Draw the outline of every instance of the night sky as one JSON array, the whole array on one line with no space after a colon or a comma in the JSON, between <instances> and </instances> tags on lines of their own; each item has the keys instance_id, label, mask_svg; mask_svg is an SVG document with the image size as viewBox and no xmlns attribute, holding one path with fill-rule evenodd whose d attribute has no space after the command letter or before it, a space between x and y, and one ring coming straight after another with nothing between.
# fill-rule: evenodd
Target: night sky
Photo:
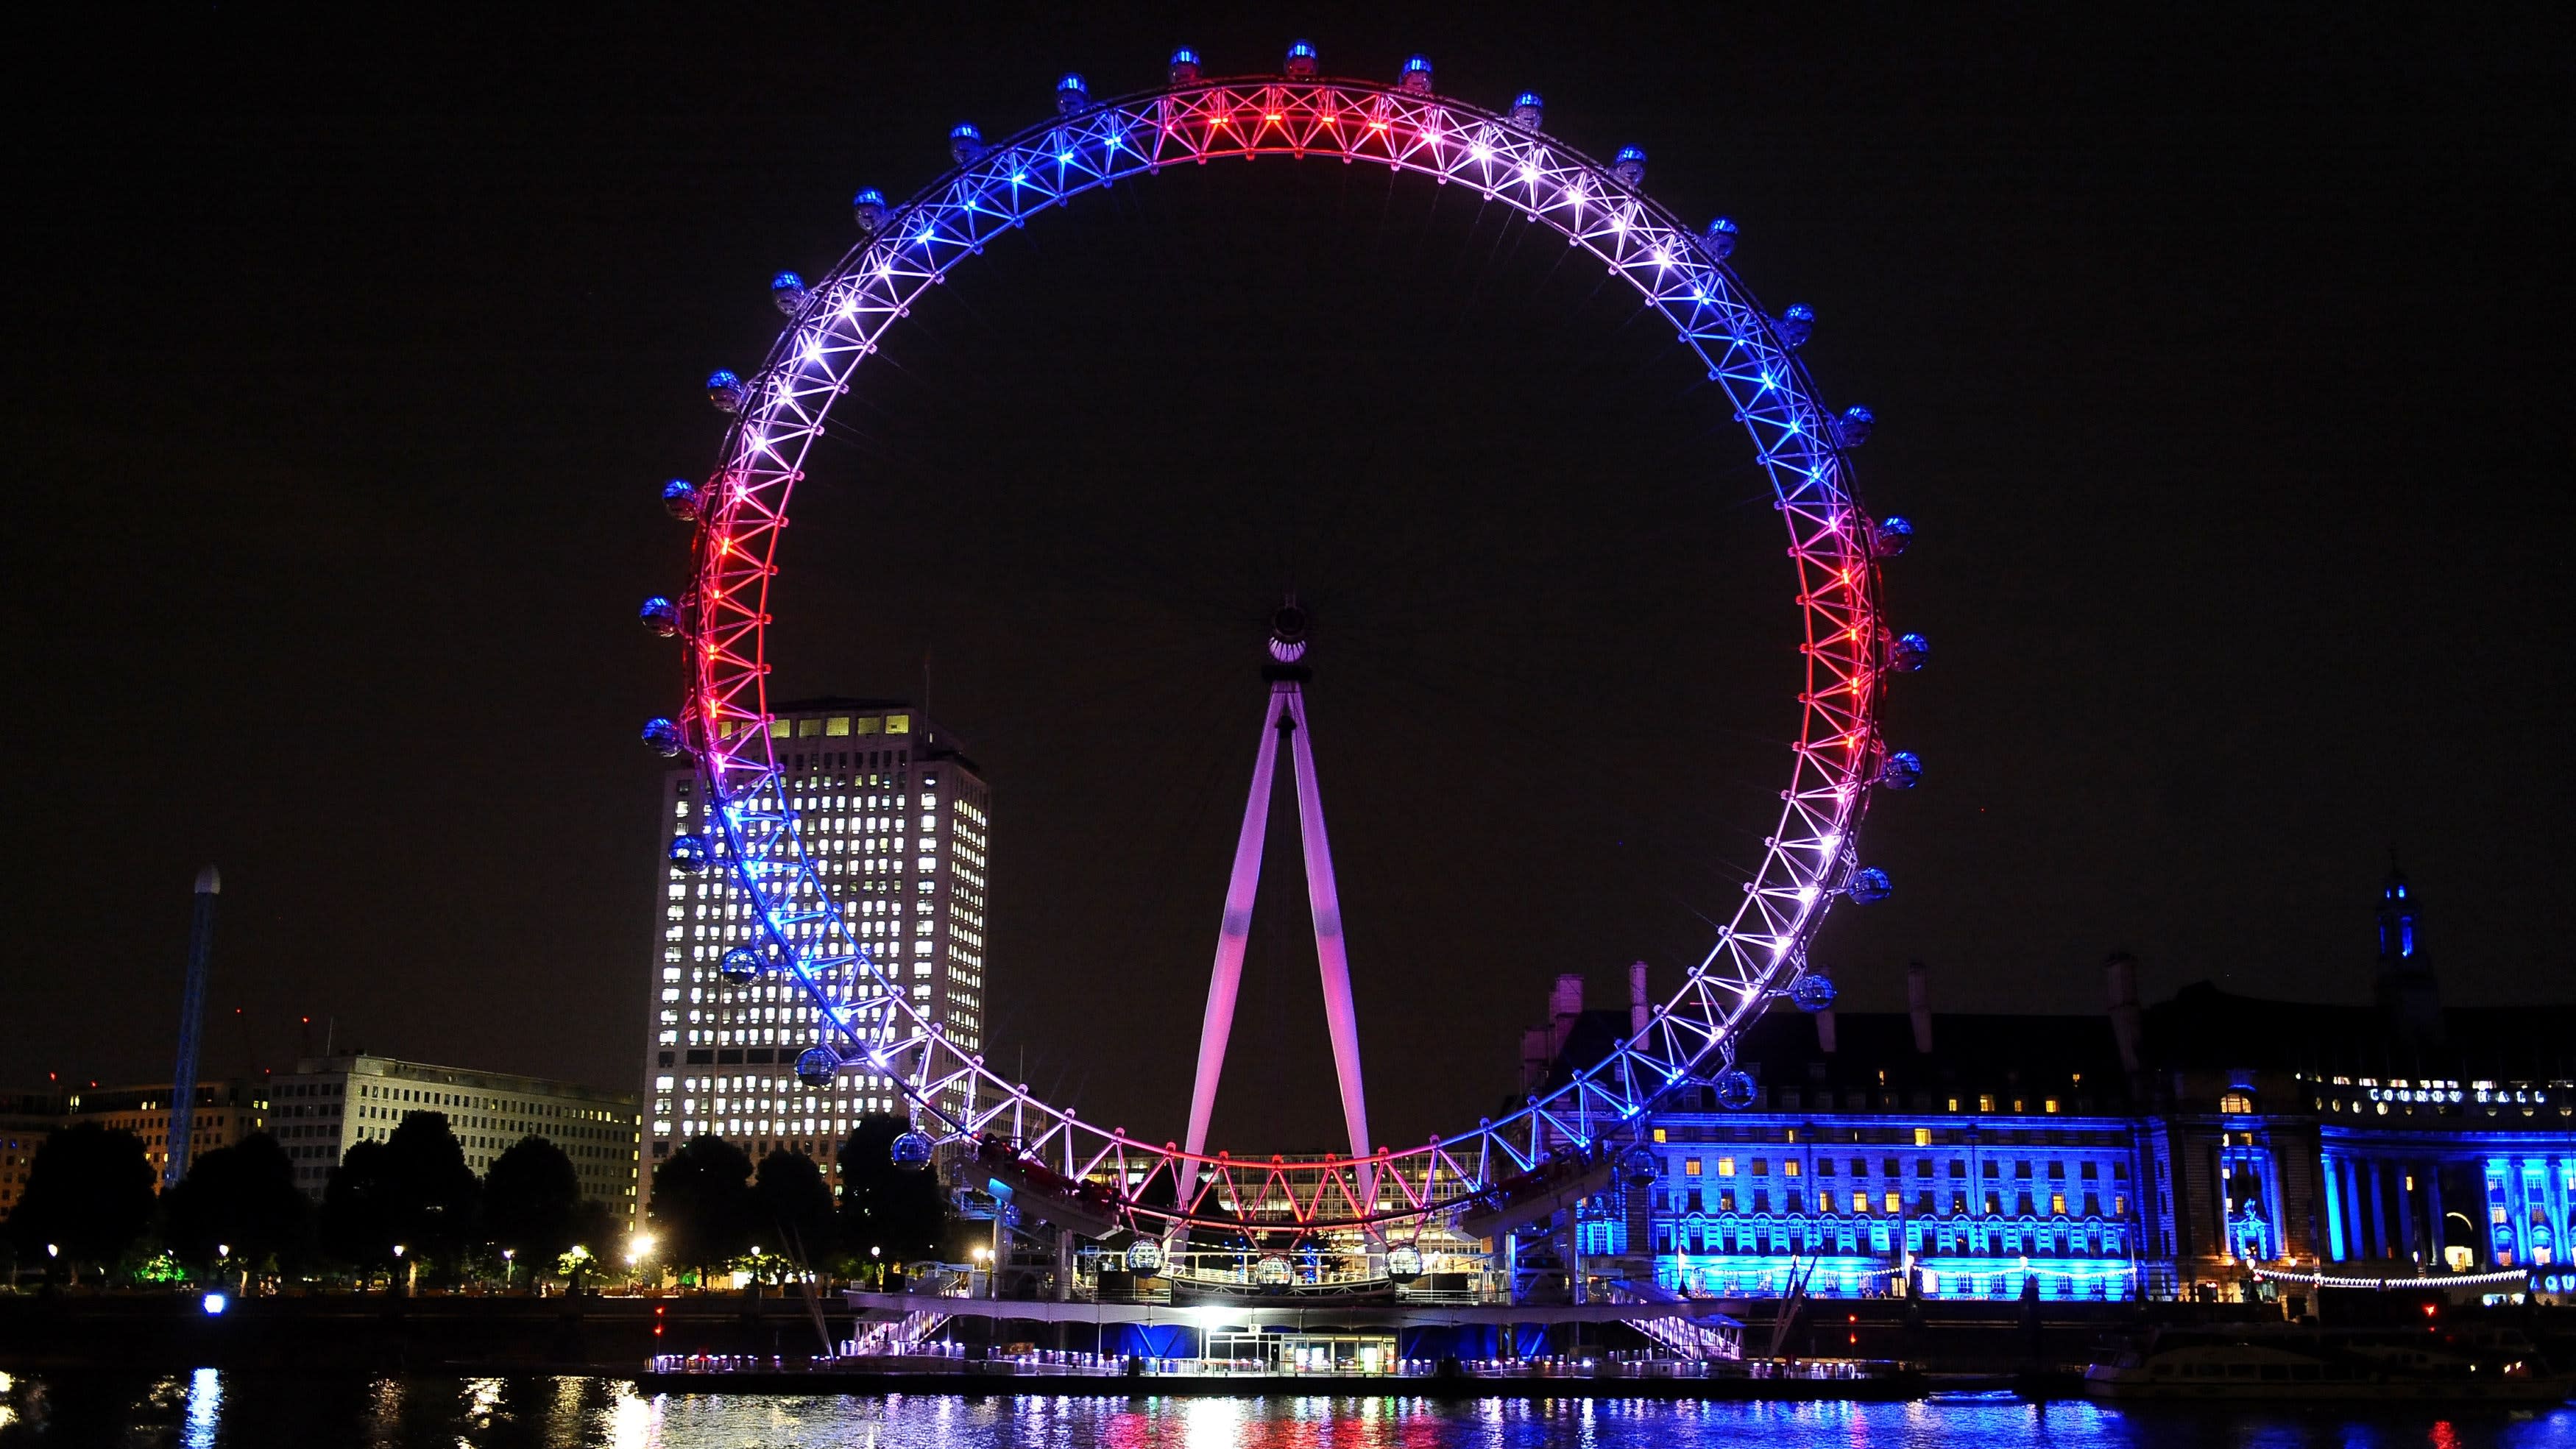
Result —
<instances>
[{"instance_id":1,"label":"night sky","mask_svg":"<svg viewBox=\"0 0 2576 1449\"><path fill-rule=\"evenodd\" d=\"M681 591L688 538L657 506L663 478L705 475L723 432L698 383L765 350L774 270L821 278L854 242L852 191L905 195L943 170L953 121L1000 136L1042 117L1064 68L1105 97L1153 85L1177 43L1221 74L1264 72L1303 34L1333 73L1385 79L1421 50L1445 93L1491 106L1541 90L1551 132L1597 156L1644 145L1651 192L1688 219L1738 219L1737 271L1768 305L1817 309L1807 360L1828 399L1876 410L1860 491L1920 530L1887 582L1892 617L1937 652L1889 701L1888 735L1928 761L1922 789L1878 802L1863 843L1897 894L1833 916L1818 952L1859 1008L1899 1006L1906 959L1925 959L1944 1009L2094 1011L2107 950L2136 951L2150 997L2203 977L2255 995L2367 997L2371 901L2393 845L2420 888L2432 956L2455 1003L2568 997L2570 327L2576 31L2562 6L2230 12L1714 7L1616 22L1580 5L1439 19L1395 5L1020 14L1002 7L709 7L435 16L205 6L13 21L6 238L6 863L0 893L0 1086L167 1079L193 872L224 869L207 1070L282 1068L308 1042L632 1087L655 948L657 761L634 733L680 704L678 653L632 622L642 596ZM1291 586L1317 619L1311 706L1380 1135L1404 1143L1491 1109L1553 974L1586 969L1606 1005L1638 957L1667 994L1733 905L1777 808L1798 673L1784 540L1741 431L1662 326L1560 242L1464 191L1317 160L1194 167L1077 202L960 273L862 375L798 496L774 638L782 694L920 695L993 786L991 1050L1090 1119L1177 1134L1229 851L1260 721L1262 621ZM1328 1147L1337 1125L1291 825L1280 807L1217 1136L1241 1150Z\"/></svg>"}]
</instances>

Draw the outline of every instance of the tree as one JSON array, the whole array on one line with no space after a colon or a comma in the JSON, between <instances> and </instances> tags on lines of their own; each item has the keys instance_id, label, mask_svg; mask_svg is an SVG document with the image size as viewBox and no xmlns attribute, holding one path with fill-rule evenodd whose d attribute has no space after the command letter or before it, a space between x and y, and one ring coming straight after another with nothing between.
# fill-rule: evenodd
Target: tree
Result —
<instances>
[{"instance_id":1,"label":"tree","mask_svg":"<svg viewBox=\"0 0 2576 1449\"><path fill-rule=\"evenodd\" d=\"M262 1132L194 1159L187 1177L161 1196L163 1235L171 1251L183 1261L200 1264L212 1262L221 1246L249 1262L291 1256L304 1246L312 1231L312 1205L294 1183L294 1164L272 1136Z\"/></svg>"},{"instance_id":2,"label":"tree","mask_svg":"<svg viewBox=\"0 0 2576 1449\"><path fill-rule=\"evenodd\" d=\"M698 1269L703 1282L706 1268L742 1256L752 1244L757 1209L749 1184L753 1163L743 1151L718 1136L701 1135L688 1141L655 1168L650 1209L652 1220L662 1230L665 1256L671 1261Z\"/></svg>"},{"instance_id":3,"label":"tree","mask_svg":"<svg viewBox=\"0 0 2576 1449\"><path fill-rule=\"evenodd\" d=\"M327 1250L361 1267L390 1266L397 1258L391 1249L400 1244L412 1259L449 1259L476 1242L480 1187L443 1115L434 1111L407 1114L385 1141L355 1143L326 1182L321 1234Z\"/></svg>"},{"instance_id":4,"label":"tree","mask_svg":"<svg viewBox=\"0 0 2576 1449\"><path fill-rule=\"evenodd\" d=\"M893 1141L911 1127L903 1116L882 1113L863 1116L838 1151L842 1191L840 1232L843 1245L854 1256L866 1257L870 1248L880 1249L875 1261L898 1263L938 1256L946 1223L946 1207L934 1171L895 1167L891 1154Z\"/></svg>"},{"instance_id":5,"label":"tree","mask_svg":"<svg viewBox=\"0 0 2576 1449\"><path fill-rule=\"evenodd\" d=\"M131 1133L85 1122L52 1133L34 1155L25 1192L9 1216L7 1228L23 1259L66 1262L76 1282L78 1263L111 1264L142 1235L154 1212L154 1174L139 1139ZM59 1248L59 1259L47 1250Z\"/></svg>"},{"instance_id":6,"label":"tree","mask_svg":"<svg viewBox=\"0 0 2576 1449\"><path fill-rule=\"evenodd\" d=\"M318 1222L319 1238L325 1251L372 1274L379 1267L390 1268L395 1260L391 1247L398 1242L396 1191L386 1165L387 1145L377 1140L354 1143L328 1174Z\"/></svg>"},{"instance_id":7,"label":"tree","mask_svg":"<svg viewBox=\"0 0 2576 1449\"><path fill-rule=\"evenodd\" d=\"M491 1241L516 1253L515 1260L535 1276L549 1271L575 1240L574 1214L581 1201L579 1176L569 1156L549 1139L531 1133L503 1152L491 1165L484 1182L484 1228Z\"/></svg>"},{"instance_id":8,"label":"tree","mask_svg":"<svg viewBox=\"0 0 2576 1449\"><path fill-rule=\"evenodd\" d=\"M833 1253L835 1206L822 1172L812 1158L801 1152L773 1150L760 1163L752 1192L758 1216L765 1242L776 1241L788 1255L809 1269L818 1269Z\"/></svg>"},{"instance_id":9,"label":"tree","mask_svg":"<svg viewBox=\"0 0 2576 1449\"><path fill-rule=\"evenodd\" d=\"M480 1181L466 1164L463 1150L443 1113L415 1112L405 1115L385 1141L387 1169L397 1187L404 1213L394 1224L413 1251L448 1260L479 1243Z\"/></svg>"},{"instance_id":10,"label":"tree","mask_svg":"<svg viewBox=\"0 0 2576 1449\"><path fill-rule=\"evenodd\" d=\"M580 1290L584 1271L596 1271L596 1265L608 1259L623 1230L619 1214L606 1203L596 1199L582 1199L575 1206L570 1218L571 1246L561 1262L567 1265L568 1290L577 1294Z\"/></svg>"}]
</instances>

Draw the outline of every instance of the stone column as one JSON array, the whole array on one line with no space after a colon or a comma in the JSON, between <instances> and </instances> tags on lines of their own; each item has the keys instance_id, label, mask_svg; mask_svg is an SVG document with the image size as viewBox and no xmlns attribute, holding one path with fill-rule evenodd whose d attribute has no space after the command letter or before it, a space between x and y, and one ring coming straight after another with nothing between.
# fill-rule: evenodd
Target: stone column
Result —
<instances>
[{"instance_id":1,"label":"stone column","mask_svg":"<svg viewBox=\"0 0 2576 1449\"><path fill-rule=\"evenodd\" d=\"M2380 1161L2374 1158L2369 1162L2368 1175L2370 1199L2370 1227L2375 1250L2372 1256L2380 1260L2398 1256L2391 1248L2388 1235L2385 1186Z\"/></svg>"},{"instance_id":2,"label":"stone column","mask_svg":"<svg viewBox=\"0 0 2576 1449\"><path fill-rule=\"evenodd\" d=\"M2430 1167L2426 1181L2427 1218L2431 1237L2426 1248L2428 1269L2438 1270L2443 1267L2444 1247L2447 1232L2445 1208L2442 1199L2439 1178L2441 1163L2435 1162Z\"/></svg>"}]
</instances>

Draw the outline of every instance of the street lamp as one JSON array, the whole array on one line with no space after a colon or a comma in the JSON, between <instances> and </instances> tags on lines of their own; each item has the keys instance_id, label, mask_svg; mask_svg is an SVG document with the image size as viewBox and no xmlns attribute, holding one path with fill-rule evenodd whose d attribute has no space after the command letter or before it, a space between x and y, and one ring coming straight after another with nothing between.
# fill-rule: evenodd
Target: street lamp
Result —
<instances>
[{"instance_id":1,"label":"street lamp","mask_svg":"<svg viewBox=\"0 0 2576 1449\"><path fill-rule=\"evenodd\" d=\"M417 1260L411 1260L405 1267L403 1291L407 1296L411 1293L416 1282ZM405 1260L406 1245L397 1243L392 1246L392 1253L399 1264Z\"/></svg>"},{"instance_id":2,"label":"street lamp","mask_svg":"<svg viewBox=\"0 0 2576 1449\"><path fill-rule=\"evenodd\" d=\"M501 1255L504 1260L504 1291L508 1291L512 1285L512 1272L514 1264L515 1254L515 1248L503 1248Z\"/></svg>"}]
</instances>

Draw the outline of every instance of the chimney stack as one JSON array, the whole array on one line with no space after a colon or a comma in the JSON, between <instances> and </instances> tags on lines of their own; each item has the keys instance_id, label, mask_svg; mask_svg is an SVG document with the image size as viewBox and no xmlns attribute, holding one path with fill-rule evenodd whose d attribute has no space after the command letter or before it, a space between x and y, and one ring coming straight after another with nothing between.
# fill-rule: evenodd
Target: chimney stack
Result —
<instances>
[{"instance_id":1,"label":"chimney stack","mask_svg":"<svg viewBox=\"0 0 2576 1449\"><path fill-rule=\"evenodd\" d=\"M2134 1077L2141 1069L2142 1015L2137 996L2135 958L2125 951L2115 951L2106 959L2105 970L2110 1020L2124 1070Z\"/></svg>"},{"instance_id":2,"label":"chimney stack","mask_svg":"<svg viewBox=\"0 0 2576 1449\"><path fill-rule=\"evenodd\" d=\"M1907 999L1914 1046L1919 1054L1930 1055L1933 1048L1932 1016L1928 1000L1927 970L1923 962L1917 960L1909 963L1907 970Z\"/></svg>"},{"instance_id":3,"label":"chimney stack","mask_svg":"<svg viewBox=\"0 0 2576 1449\"><path fill-rule=\"evenodd\" d=\"M1629 970L1630 1034L1632 1039L1644 1036L1650 1020L1651 1010L1649 995L1647 963L1641 960L1630 963Z\"/></svg>"},{"instance_id":4,"label":"chimney stack","mask_svg":"<svg viewBox=\"0 0 2576 1449\"><path fill-rule=\"evenodd\" d=\"M1536 1093L1544 1084L1552 1058L1549 1048L1550 1028L1537 1026L1524 1032L1522 1055L1522 1089L1525 1094Z\"/></svg>"},{"instance_id":5,"label":"chimney stack","mask_svg":"<svg viewBox=\"0 0 2576 1449\"><path fill-rule=\"evenodd\" d=\"M1584 1010L1585 978L1579 973L1565 973L1556 977L1551 995L1550 1050L1551 1059L1563 1050L1577 1020Z\"/></svg>"}]
</instances>

